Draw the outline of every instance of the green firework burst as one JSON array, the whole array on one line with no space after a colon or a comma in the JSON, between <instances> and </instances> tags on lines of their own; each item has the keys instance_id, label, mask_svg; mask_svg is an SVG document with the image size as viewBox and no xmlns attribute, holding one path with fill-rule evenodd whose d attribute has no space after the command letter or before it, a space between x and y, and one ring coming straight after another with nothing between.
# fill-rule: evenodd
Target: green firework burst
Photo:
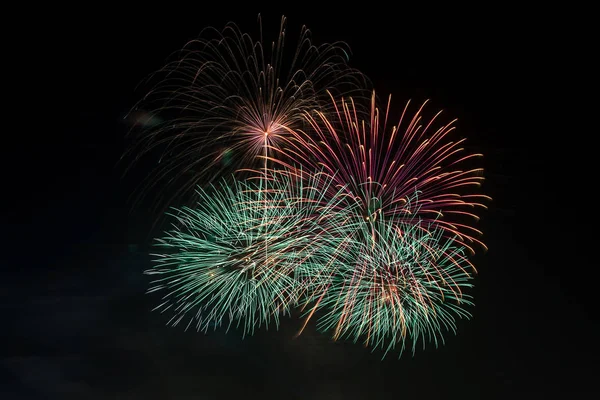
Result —
<instances>
[{"instance_id":1,"label":"green firework burst","mask_svg":"<svg viewBox=\"0 0 600 400\"><path fill-rule=\"evenodd\" d=\"M466 257L466 250L450 239L444 238L442 230L432 225L427 229L417 223L397 223L383 219L366 222L361 219L354 224L348 224L344 227L353 233L343 236L336 259L336 267L329 279L323 286L327 286L309 314L318 309L324 312L318 321L318 329L333 333L334 339L349 339L384 351L384 357L391 350L399 348L401 354L409 346L414 353L420 341L424 347L429 342L437 346L444 341L443 334L448 331L456 332L456 319L471 317L464 307L472 305L470 297L462 291L472 286L467 268L470 264Z\"/></svg>"},{"instance_id":2,"label":"green firework burst","mask_svg":"<svg viewBox=\"0 0 600 400\"><path fill-rule=\"evenodd\" d=\"M317 264L324 264L331 256L325 230L339 218L333 212L337 201L324 201L320 189L331 180L322 174L306 174L296 175L282 171L269 171L255 179L211 186L209 190L198 190L199 200L196 208L185 207L171 214L177 224L158 241L159 252L155 256L156 266L146 273L157 276L149 292L160 291L164 293L161 304L156 309L173 314L168 324L177 325L184 321L188 328L195 323L196 329L206 331L210 326L234 325L242 328L244 334L253 333L255 328L273 323L278 327L280 316L288 314L311 278L302 274L300 266L316 271L324 269Z\"/></svg>"}]
</instances>

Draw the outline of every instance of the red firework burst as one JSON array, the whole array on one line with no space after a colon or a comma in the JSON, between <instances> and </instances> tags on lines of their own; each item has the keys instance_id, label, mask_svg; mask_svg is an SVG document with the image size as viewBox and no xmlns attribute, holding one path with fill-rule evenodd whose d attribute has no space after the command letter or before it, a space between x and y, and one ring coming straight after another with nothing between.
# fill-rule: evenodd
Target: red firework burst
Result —
<instances>
[{"instance_id":1,"label":"red firework burst","mask_svg":"<svg viewBox=\"0 0 600 400\"><path fill-rule=\"evenodd\" d=\"M376 93L372 93L369 120L362 120L353 99L336 101L332 94L331 101L335 112L329 115L317 110L303 114L311 129L296 132L295 139L286 151L302 165L325 170L333 176L338 188L344 187L347 198L356 203L365 221L371 221L381 217L415 221L415 216L423 227L434 224L442 228L448 237L456 237L457 242L467 247L471 252L475 252L473 243L486 248L482 241L477 238L482 233L472 225L478 220L477 208L487 208L483 203L491 197L478 193L483 179L482 168L470 167L470 163L483 155L470 153L464 147L465 139L452 140L451 135L455 129L455 121L441 122L441 111L429 120L424 119L423 113L426 101L413 113L409 112L410 102L406 104L396 125L387 127L392 96L388 97L384 115L376 105Z\"/></svg>"}]
</instances>

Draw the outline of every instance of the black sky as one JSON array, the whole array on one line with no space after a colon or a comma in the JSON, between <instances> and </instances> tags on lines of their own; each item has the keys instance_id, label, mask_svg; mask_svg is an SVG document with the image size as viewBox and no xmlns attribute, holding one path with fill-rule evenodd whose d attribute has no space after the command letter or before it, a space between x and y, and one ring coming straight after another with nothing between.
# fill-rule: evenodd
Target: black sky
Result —
<instances>
[{"instance_id":1,"label":"black sky","mask_svg":"<svg viewBox=\"0 0 600 400\"><path fill-rule=\"evenodd\" d=\"M562 31L553 24L541 24L536 16L506 10L471 17L469 13L433 17L425 10L355 10L291 9L262 13L273 33L283 12L288 18L288 29L296 33L306 23L316 42L343 40L353 49L351 64L368 74L380 95L391 93L398 108L408 99L420 101L430 98L433 105L460 119L457 126L473 148L484 153L487 180L483 189L495 199L479 223L490 251L474 259L479 271L473 320L460 322L460 332L442 348L386 361L355 344L335 343L313 331L293 341L295 320L286 321L281 333L263 332L241 341L234 332L205 335L165 327L160 315L148 312L153 303L143 294L148 280L140 273L148 268L149 220L143 213L129 214L132 178L122 179L118 159L125 149L123 116L139 97L136 85L205 26L221 27L230 20L255 33L258 9L212 11L201 8L165 11L153 9L78 11L76 17L54 10L53 17L35 27L35 36L19 48L15 63L25 71L27 83L13 101L21 113L10 118L13 132L7 150L5 257L4 297L6 346L1 358L0 399L122 399L245 398L335 399L440 398L489 399L525 394L540 396L591 393L598 328L591 302L594 290L591 258L582 251L590 242L586 220L594 207L586 209L581 166L568 173L565 166L589 162L590 147L574 157L573 131L556 132L559 118L564 118L577 74L557 67L557 60L573 59L573 44L561 42Z\"/></svg>"}]
</instances>

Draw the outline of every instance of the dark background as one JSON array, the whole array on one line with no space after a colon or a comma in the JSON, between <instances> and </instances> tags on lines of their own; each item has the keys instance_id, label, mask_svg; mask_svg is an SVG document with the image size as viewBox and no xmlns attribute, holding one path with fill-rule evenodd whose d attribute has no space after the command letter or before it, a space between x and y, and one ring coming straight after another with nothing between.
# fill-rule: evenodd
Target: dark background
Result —
<instances>
[{"instance_id":1,"label":"dark background","mask_svg":"<svg viewBox=\"0 0 600 400\"><path fill-rule=\"evenodd\" d=\"M596 371L598 326L594 307L595 277L592 258L585 250L591 248L594 204L586 193L592 190L593 129L576 129L575 124L586 120L582 105L588 84L582 74L590 55L584 24L575 17L548 17L543 10L527 14L522 10L437 10L381 9L294 8L263 13L267 37L275 33L282 13L288 17L288 30L295 34L304 23L313 31L314 42L345 40L354 52L350 63L367 74L382 97L392 92L396 108L408 100L432 99L432 106L459 118L458 128L473 150L483 152L487 180L483 189L495 199L479 223L490 251L474 258L479 271L472 321L461 321L458 336L448 335L445 347L384 359L358 345L332 342L311 327L300 339L291 339L298 325L296 319L285 321L280 332L261 332L242 341L236 332L202 334L164 327L165 317L150 312L155 300L143 294L149 281L141 273L149 267L150 217L139 209L132 215L127 198L142 171L122 179L118 159L126 147L124 115L140 96L134 87L205 26L221 27L230 20L255 33L258 9L211 10L204 8L118 10L97 8L40 10L19 24L19 36L7 50L14 72L5 75L7 86L17 86L16 94L6 97L16 111L6 114L3 240L1 291L4 312L0 361L0 399L214 399L245 398L334 399L439 398L490 399L516 395L591 394Z\"/></svg>"}]
</instances>

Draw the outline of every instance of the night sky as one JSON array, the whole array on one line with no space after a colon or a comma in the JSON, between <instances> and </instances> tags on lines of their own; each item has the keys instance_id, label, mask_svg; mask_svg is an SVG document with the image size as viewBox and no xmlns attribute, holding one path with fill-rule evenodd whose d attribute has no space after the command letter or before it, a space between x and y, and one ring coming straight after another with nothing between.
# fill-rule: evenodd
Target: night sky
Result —
<instances>
[{"instance_id":1,"label":"night sky","mask_svg":"<svg viewBox=\"0 0 600 400\"><path fill-rule=\"evenodd\" d=\"M349 63L368 75L381 96L392 93L392 104L401 107L408 98L418 102L431 98L432 105L459 119L458 128L472 150L483 153L486 181L482 190L494 198L479 224L489 251L474 258L478 271L472 321L460 321L458 336L446 335L446 346L404 355L400 360L350 343L334 343L310 324L305 334L293 340L299 320L286 319L279 332L262 331L242 341L236 331L204 334L165 326L166 317L150 312L156 300L144 294L149 278L141 273L150 267L151 217L143 208L133 211L128 197L144 171L122 177L124 166L117 161L126 148L124 115L141 96L135 86L205 26L221 27L233 20L246 31L256 32L258 8L246 11L232 10L141 10L124 14L121 10L81 11L75 19L61 13L36 28L35 38L18 48L15 65L26 70L23 88L14 98L20 113L6 119L10 137L6 150L3 245L1 286L4 346L0 355L0 399L345 399L438 398L492 399L524 394L537 396L590 394L596 375L598 326L594 306L593 258L583 251L593 245L588 232L594 205L588 205L583 173L591 163L585 134L569 130L556 134L559 119L570 113L564 105L574 96L562 91L576 85L577 74L557 67L557 60L572 59L569 46L558 40L562 33L551 24L533 25L535 18L507 11L475 18L457 11L457 17L430 17L426 10L314 12L309 8L262 12L265 23L274 33L282 13L288 17L288 31L296 33L304 23L312 30L314 42L346 41L354 52Z\"/></svg>"}]
</instances>

